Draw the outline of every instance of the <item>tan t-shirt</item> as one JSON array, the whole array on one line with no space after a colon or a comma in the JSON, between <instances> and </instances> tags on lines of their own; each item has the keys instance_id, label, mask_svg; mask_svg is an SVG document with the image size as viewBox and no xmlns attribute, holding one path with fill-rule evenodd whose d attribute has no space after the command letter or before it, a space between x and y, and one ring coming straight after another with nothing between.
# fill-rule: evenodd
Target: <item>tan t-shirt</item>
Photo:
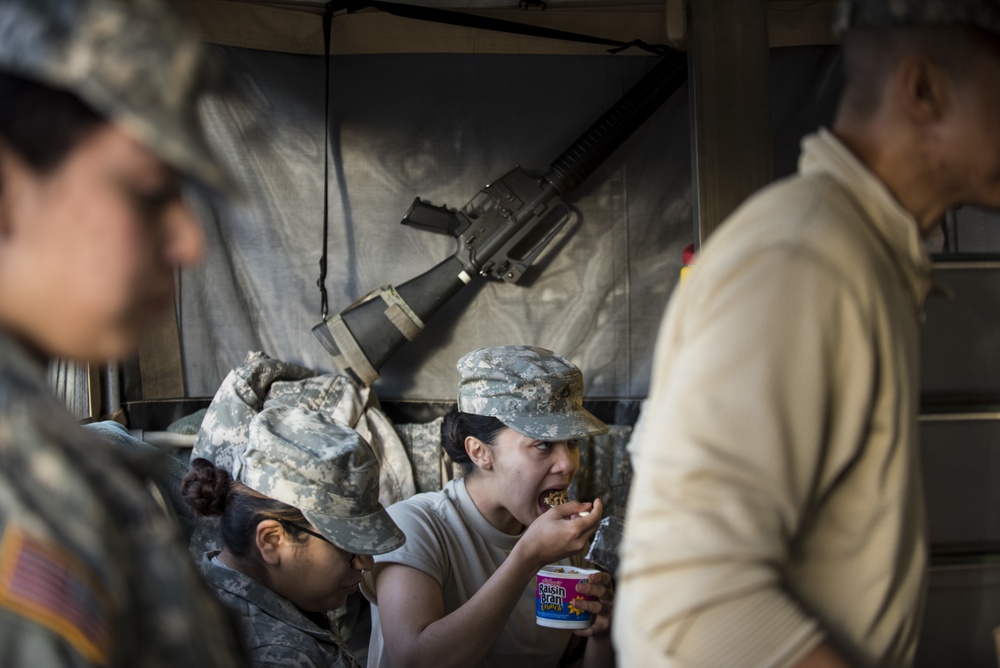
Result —
<instances>
[{"instance_id":1,"label":"tan t-shirt","mask_svg":"<svg viewBox=\"0 0 1000 668\"><path fill-rule=\"evenodd\" d=\"M387 511L406 536L406 543L396 551L374 557L376 561L407 565L431 576L441 585L446 615L454 612L477 592L507 558L520 536L504 534L491 525L476 508L466 489L464 479L450 481L441 492L419 494L389 507ZM554 668L564 653L572 632L537 626L535 622L535 580L532 579L496 641L483 666L490 668ZM372 600L372 632L369 650L369 668L387 668L391 665L385 650L376 600ZM455 643L468 642L468 638L456 638Z\"/></svg>"}]
</instances>

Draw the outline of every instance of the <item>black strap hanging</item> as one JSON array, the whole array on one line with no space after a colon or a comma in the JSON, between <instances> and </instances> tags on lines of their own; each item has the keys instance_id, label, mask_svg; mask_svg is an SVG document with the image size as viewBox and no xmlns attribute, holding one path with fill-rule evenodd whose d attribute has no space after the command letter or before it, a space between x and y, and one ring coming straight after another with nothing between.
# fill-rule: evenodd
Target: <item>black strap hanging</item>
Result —
<instances>
[{"instance_id":1,"label":"black strap hanging","mask_svg":"<svg viewBox=\"0 0 1000 668\"><path fill-rule=\"evenodd\" d=\"M631 47L636 47L657 55L662 55L671 50L669 46L658 44L649 44L637 39L625 42L613 39L587 35L473 14L431 7L395 3L382 0L333 0L338 10L345 10L350 13L367 8L373 8L396 16L479 29L490 30L530 36L610 46L609 53L615 54Z\"/></svg>"},{"instance_id":2,"label":"black strap hanging","mask_svg":"<svg viewBox=\"0 0 1000 668\"><path fill-rule=\"evenodd\" d=\"M323 28L325 55L324 115L324 192L323 215L323 241L321 258L319 262L320 268L320 274L317 283L321 297L321 317L324 321L329 313L328 300L328 295L325 284L327 273L329 221L329 131L330 119L329 115L330 63L330 51L332 20L334 11L333 2L328 2L325 7L323 18Z\"/></svg>"}]
</instances>

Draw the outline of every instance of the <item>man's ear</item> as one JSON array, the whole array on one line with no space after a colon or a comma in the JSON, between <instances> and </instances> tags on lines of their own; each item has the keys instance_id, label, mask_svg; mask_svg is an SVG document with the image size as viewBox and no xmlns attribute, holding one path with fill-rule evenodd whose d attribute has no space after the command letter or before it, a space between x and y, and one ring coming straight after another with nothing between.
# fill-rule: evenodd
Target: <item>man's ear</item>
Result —
<instances>
[{"instance_id":1,"label":"man's ear","mask_svg":"<svg viewBox=\"0 0 1000 668\"><path fill-rule=\"evenodd\" d=\"M908 54L902 58L896 69L896 91L903 110L913 121L922 124L932 123L940 121L948 111L951 100L953 81L946 70L921 54Z\"/></svg>"},{"instance_id":2,"label":"man's ear","mask_svg":"<svg viewBox=\"0 0 1000 668\"><path fill-rule=\"evenodd\" d=\"M466 451L472 461L478 468L486 470L491 470L493 466L493 455L492 448L478 439L472 436L467 436L464 443Z\"/></svg>"},{"instance_id":3,"label":"man's ear","mask_svg":"<svg viewBox=\"0 0 1000 668\"><path fill-rule=\"evenodd\" d=\"M287 540L284 530L280 523L275 520L262 520L257 526L255 538L256 546L260 553L265 563L271 566L278 566L280 563L280 548L283 541Z\"/></svg>"}]
</instances>

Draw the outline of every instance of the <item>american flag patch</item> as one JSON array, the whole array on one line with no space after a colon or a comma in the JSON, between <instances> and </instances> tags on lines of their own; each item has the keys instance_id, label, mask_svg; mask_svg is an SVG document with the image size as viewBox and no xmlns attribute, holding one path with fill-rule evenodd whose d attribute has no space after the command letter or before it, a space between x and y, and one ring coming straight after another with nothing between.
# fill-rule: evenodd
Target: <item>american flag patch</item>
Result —
<instances>
[{"instance_id":1,"label":"american flag patch","mask_svg":"<svg viewBox=\"0 0 1000 668\"><path fill-rule=\"evenodd\" d=\"M49 629L63 638L89 662L105 666L109 660L111 644L111 634L109 626L109 600L105 589L89 568L71 553L61 547L28 534L16 525L7 525L0 546L0 606Z\"/></svg>"}]
</instances>

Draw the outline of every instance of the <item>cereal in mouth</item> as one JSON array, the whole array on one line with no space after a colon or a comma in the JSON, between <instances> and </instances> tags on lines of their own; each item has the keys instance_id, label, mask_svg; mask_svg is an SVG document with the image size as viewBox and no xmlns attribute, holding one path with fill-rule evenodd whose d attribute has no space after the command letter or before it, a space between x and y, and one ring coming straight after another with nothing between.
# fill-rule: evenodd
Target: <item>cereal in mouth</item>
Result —
<instances>
[{"instance_id":1,"label":"cereal in mouth","mask_svg":"<svg viewBox=\"0 0 1000 668\"><path fill-rule=\"evenodd\" d=\"M544 500L549 507L555 507L567 503L569 500L565 490L553 490L547 494Z\"/></svg>"}]
</instances>

